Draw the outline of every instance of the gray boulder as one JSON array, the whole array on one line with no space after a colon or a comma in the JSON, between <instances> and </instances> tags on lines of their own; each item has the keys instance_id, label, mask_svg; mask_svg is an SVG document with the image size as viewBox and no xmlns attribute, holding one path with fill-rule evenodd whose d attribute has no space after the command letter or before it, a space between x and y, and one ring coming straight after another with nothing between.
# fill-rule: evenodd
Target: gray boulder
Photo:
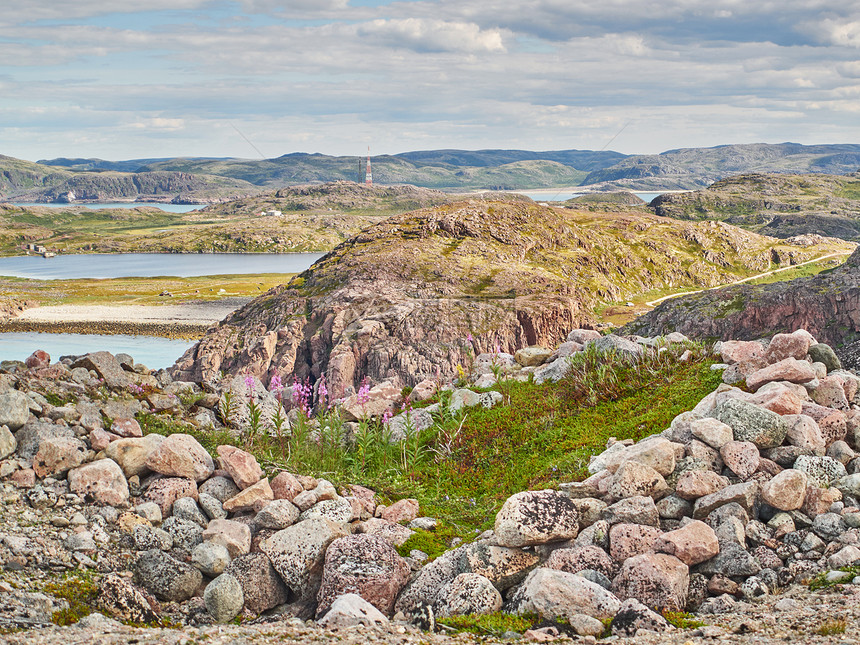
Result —
<instances>
[{"instance_id":1,"label":"gray boulder","mask_svg":"<svg viewBox=\"0 0 860 645\"><path fill-rule=\"evenodd\" d=\"M217 623L225 623L231 620L241 612L244 604L243 590L237 579L230 574L225 573L212 580L205 588L203 596L205 606Z\"/></svg>"},{"instance_id":2,"label":"gray boulder","mask_svg":"<svg viewBox=\"0 0 860 645\"><path fill-rule=\"evenodd\" d=\"M167 554L159 550L154 549L140 553L135 563L134 571L137 582L148 591L161 600L180 602L191 598L202 581L202 575L197 568L179 561Z\"/></svg>"}]
</instances>

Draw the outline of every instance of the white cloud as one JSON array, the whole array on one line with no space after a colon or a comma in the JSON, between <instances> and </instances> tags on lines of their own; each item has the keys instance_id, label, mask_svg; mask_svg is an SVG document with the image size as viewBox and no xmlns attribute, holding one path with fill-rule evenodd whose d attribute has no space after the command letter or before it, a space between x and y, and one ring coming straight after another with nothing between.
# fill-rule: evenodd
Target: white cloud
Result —
<instances>
[{"instance_id":1,"label":"white cloud","mask_svg":"<svg viewBox=\"0 0 860 645\"><path fill-rule=\"evenodd\" d=\"M356 28L356 35L361 38L370 38L387 45L395 47L403 47L426 52L504 52L505 48L501 31L497 29L482 30L477 24L465 22L456 22L432 19L415 18L405 19L379 19L361 24Z\"/></svg>"}]
</instances>

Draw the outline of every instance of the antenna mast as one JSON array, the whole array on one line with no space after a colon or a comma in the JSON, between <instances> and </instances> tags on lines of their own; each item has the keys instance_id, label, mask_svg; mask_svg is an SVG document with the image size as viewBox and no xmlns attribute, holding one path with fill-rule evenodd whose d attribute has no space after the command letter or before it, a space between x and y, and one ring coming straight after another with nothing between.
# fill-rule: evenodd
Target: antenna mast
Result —
<instances>
[{"instance_id":1,"label":"antenna mast","mask_svg":"<svg viewBox=\"0 0 860 645\"><path fill-rule=\"evenodd\" d=\"M372 179L372 175L370 153L370 148L368 145L368 152L366 164L365 181L366 186L372 186L373 182Z\"/></svg>"}]
</instances>

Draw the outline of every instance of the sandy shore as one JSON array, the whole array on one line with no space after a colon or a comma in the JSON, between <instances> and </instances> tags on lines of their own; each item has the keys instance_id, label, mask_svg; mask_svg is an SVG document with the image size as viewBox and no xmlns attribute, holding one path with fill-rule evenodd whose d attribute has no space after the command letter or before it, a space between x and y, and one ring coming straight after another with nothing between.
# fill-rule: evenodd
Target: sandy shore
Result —
<instances>
[{"instance_id":1,"label":"sandy shore","mask_svg":"<svg viewBox=\"0 0 860 645\"><path fill-rule=\"evenodd\" d=\"M251 298L230 298L225 300L168 305L62 305L38 307L27 309L14 318L0 319L0 331L21 331L63 333L128 334L152 335L173 338L196 338L236 309L248 302Z\"/></svg>"}]
</instances>

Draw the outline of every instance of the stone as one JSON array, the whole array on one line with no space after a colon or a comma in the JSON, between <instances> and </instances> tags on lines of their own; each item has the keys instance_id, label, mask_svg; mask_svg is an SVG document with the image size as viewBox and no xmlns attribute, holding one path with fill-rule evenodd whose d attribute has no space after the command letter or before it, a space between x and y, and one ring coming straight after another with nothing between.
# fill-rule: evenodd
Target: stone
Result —
<instances>
[{"instance_id":1,"label":"stone","mask_svg":"<svg viewBox=\"0 0 860 645\"><path fill-rule=\"evenodd\" d=\"M749 441L755 444L760 449L775 447L781 445L785 438L787 431L786 425L778 414L739 399L728 399L717 405L715 412L716 418L731 427L736 441Z\"/></svg>"},{"instance_id":2,"label":"stone","mask_svg":"<svg viewBox=\"0 0 860 645\"><path fill-rule=\"evenodd\" d=\"M688 566L692 566L705 561L717 555L720 550L719 542L716 534L712 528L700 520L694 520L675 530L664 533L656 539L653 547L656 552L669 554L674 556Z\"/></svg>"},{"instance_id":3,"label":"stone","mask_svg":"<svg viewBox=\"0 0 860 645\"><path fill-rule=\"evenodd\" d=\"M742 366L753 365L755 370L766 364L764 345L756 341L747 341L730 340L721 342L720 351L721 358L724 363L731 365L737 364Z\"/></svg>"},{"instance_id":4,"label":"stone","mask_svg":"<svg viewBox=\"0 0 860 645\"><path fill-rule=\"evenodd\" d=\"M803 360L807 355L811 342L811 338L808 334L795 332L790 334L779 333L774 336L771 340L765 353L765 357L768 363L774 364L787 358L793 358L799 360Z\"/></svg>"},{"instance_id":5,"label":"stone","mask_svg":"<svg viewBox=\"0 0 860 645\"><path fill-rule=\"evenodd\" d=\"M734 439L732 428L726 424L714 418L707 417L705 418L691 421L690 425L692 436L695 437L711 447L718 450L726 443Z\"/></svg>"},{"instance_id":6,"label":"stone","mask_svg":"<svg viewBox=\"0 0 860 645\"><path fill-rule=\"evenodd\" d=\"M650 467L665 477L671 474L675 468L679 445L659 436L645 438L636 444L624 448L611 456L605 467L614 473L625 461L631 460Z\"/></svg>"},{"instance_id":7,"label":"stone","mask_svg":"<svg viewBox=\"0 0 860 645\"><path fill-rule=\"evenodd\" d=\"M379 535L396 546L402 546L415 532L402 525L390 523L380 518L372 518L362 523L357 527L357 532L372 535Z\"/></svg>"},{"instance_id":8,"label":"stone","mask_svg":"<svg viewBox=\"0 0 860 645\"><path fill-rule=\"evenodd\" d=\"M610 557L617 562L622 562L629 558L651 550L655 542L661 533L660 528L638 524L614 524L610 529L609 537L610 543Z\"/></svg>"},{"instance_id":9,"label":"stone","mask_svg":"<svg viewBox=\"0 0 860 645\"><path fill-rule=\"evenodd\" d=\"M839 569L845 567L851 566L860 561L860 548L854 545L847 545L832 555L827 560L827 566L831 569Z\"/></svg>"},{"instance_id":10,"label":"stone","mask_svg":"<svg viewBox=\"0 0 860 645\"><path fill-rule=\"evenodd\" d=\"M122 438L111 442L105 450L105 455L118 463L126 477L131 477L137 475L142 475L150 471L145 462L164 440L163 436L156 434L150 434L140 438Z\"/></svg>"},{"instance_id":11,"label":"stone","mask_svg":"<svg viewBox=\"0 0 860 645\"><path fill-rule=\"evenodd\" d=\"M622 463L611 479L607 492L612 498L621 499L636 496L649 496L655 499L659 499L669 494L669 487L662 475L648 465L633 460L629 460Z\"/></svg>"},{"instance_id":12,"label":"stone","mask_svg":"<svg viewBox=\"0 0 860 645\"><path fill-rule=\"evenodd\" d=\"M372 605L355 593L349 593L337 598L332 604L328 612L317 622L320 627L327 629L347 628L359 626L370 627L377 625L384 625L388 623L388 619Z\"/></svg>"},{"instance_id":13,"label":"stone","mask_svg":"<svg viewBox=\"0 0 860 645\"><path fill-rule=\"evenodd\" d=\"M49 367L51 358L49 354L43 350L36 350L25 360L24 364L31 369L43 369Z\"/></svg>"},{"instance_id":14,"label":"stone","mask_svg":"<svg viewBox=\"0 0 860 645\"><path fill-rule=\"evenodd\" d=\"M828 372L842 369L841 362L832 348L828 344L818 343L810 346L808 352L809 357L812 362L819 362L824 364Z\"/></svg>"},{"instance_id":15,"label":"stone","mask_svg":"<svg viewBox=\"0 0 860 645\"><path fill-rule=\"evenodd\" d=\"M230 445L219 445L216 450L221 468L227 472L238 487L243 490L259 482L265 476L256 459L252 454Z\"/></svg>"},{"instance_id":16,"label":"stone","mask_svg":"<svg viewBox=\"0 0 860 645\"><path fill-rule=\"evenodd\" d=\"M850 406L844 387L844 380L837 376L829 376L819 380L818 386L811 393L811 397L816 403L825 407L841 410L848 410Z\"/></svg>"},{"instance_id":17,"label":"stone","mask_svg":"<svg viewBox=\"0 0 860 645\"><path fill-rule=\"evenodd\" d=\"M804 403L802 413L811 417L818 423L825 445L829 446L833 442L839 440L843 440L847 437L848 423L848 418L846 413L840 410L836 410L813 403Z\"/></svg>"},{"instance_id":18,"label":"stone","mask_svg":"<svg viewBox=\"0 0 860 645\"><path fill-rule=\"evenodd\" d=\"M531 347L523 348L516 351L514 355L514 360L520 365L526 367L543 365L552 355L554 351L543 347L533 346Z\"/></svg>"},{"instance_id":19,"label":"stone","mask_svg":"<svg viewBox=\"0 0 860 645\"><path fill-rule=\"evenodd\" d=\"M224 571L234 576L242 586L246 610L254 614L259 614L287 602L289 594L285 584L272 565L268 557L263 553L255 552L233 559Z\"/></svg>"},{"instance_id":20,"label":"stone","mask_svg":"<svg viewBox=\"0 0 860 645\"><path fill-rule=\"evenodd\" d=\"M603 622L593 617L582 614L573 614L567 618L569 624L576 634L580 636L591 636L596 638L601 636L605 630L605 626Z\"/></svg>"},{"instance_id":21,"label":"stone","mask_svg":"<svg viewBox=\"0 0 860 645\"><path fill-rule=\"evenodd\" d=\"M500 593L487 578L475 573L461 573L446 588L438 607L438 615L444 617L458 615L483 614L490 614L499 611L502 606L502 598Z\"/></svg>"},{"instance_id":22,"label":"stone","mask_svg":"<svg viewBox=\"0 0 860 645\"><path fill-rule=\"evenodd\" d=\"M465 408L478 406L480 402L480 396L473 391L465 388L459 388L454 390L451 396L448 407L451 412L457 412Z\"/></svg>"},{"instance_id":23,"label":"stone","mask_svg":"<svg viewBox=\"0 0 860 645\"><path fill-rule=\"evenodd\" d=\"M86 355L73 362L70 368L73 369L82 367L88 370L94 370L100 378L104 380L105 385L111 389L116 390L125 390L132 383L132 379L128 375L113 355L105 351L98 351Z\"/></svg>"},{"instance_id":24,"label":"stone","mask_svg":"<svg viewBox=\"0 0 860 645\"><path fill-rule=\"evenodd\" d=\"M693 504L677 495L671 495L662 499L656 504L660 519L665 519L680 520L685 517L691 516L693 511Z\"/></svg>"},{"instance_id":25,"label":"stone","mask_svg":"<svg viewBox=\"0 0 860 645\"><path fill-rule=\"evenodd\" d=\"M214 519L209 522L208 527L202 534L202 541L223 545L230 554L231 558L236 558L250 552L251 546L251 531L247 524L227 519Z\"/></svg>"},{"instance_id":26,"label":"stone","mask_svg":"<svg viewBox=\"0 0 860 645\"><path fill-rule=\"evenodd\" d=\"M209 520L201 511L193 497L183 497L175 500L172 507L172 516L193 522L205 529L208 524Z\"/></svg>"},{"instance_id":27,"label":"stone","mask_svg":"<svg viewBox=\"0 0 860 645\"><path fill-rule=\"evenodd\" d=\"M225 623L236 617L242 610L244 603L244 596L242 588L237 579L230 574L221 574L207 585L204 591L203 597L206 608L216 623Z\"/></svg>"},{"instance_id":28,"label":"stone","mask_svg":"<svg viewBox=\"0 0 860 645\"><path fill-rule=\"evenodd\" d=\"M286 499L275 499L258 512L255 518L255 522L258 527L276 530L281 530L296 523L299 519L300 512L296 506Z\"/></svg>"},{"instance_id":29,"label":"stone","mask_svg":"<svg viewBox=\"0 0 860 645\"><path fill-rule=\"evenodd\" d=\"M567 495L554 490L520 492L508 498L496 516L494 531L500 546L517 547L541 544L575 538L579 529L578 512L573 502Z\"/></svg>"},{"instance_id":30,"label":"stone","mask_svg":"<svg viewBox=\"0 0 860 645\"><path fill-rule=\"evenodd\" d=\"M117 463L110 459L101 459L70 470L67 475L70 491L99 504L114 506L121 506L129 500L129 490L126 478Z\"/></svg>"},{"instance_id":31,"label":"stone","mask_svg":"<svg viewBox=\"0 0 860 645\"><path fill-rule=\"evenodd\" d=\"M197 523L175 517L168 517L162 524L163 530L169 533L173 539L174 547L190 553L194 547L202 542L203 530Z\"/></svg>"},{"instance_id":32,"label":"stone","mask_svg":"<svg viewBox=\"0 0 860 645\"><path fill-rule=\"evenodd\" d=\"M560 381L570 372L572 365L566 356L562 356L537 368L534 373L534 383L539 385L548 382L556 382Z\"/></svg>"},{"instance_id":33,"label":"stone","mask_svg":"<svg viewBox=\"0 0 860 645\"><path fill-rule=\"evenodd\" d=\"M116 619L136 623L155 623L158 619L158 615L153 607L156 603L152 601L140 590L124 577L116 573L111 573L100 579L99 592L96 602L98 608L106 612Z\"/></svg>"},{"instance_id":34,"label":"stone","mask_svg":"<svg viewBox=\"0 0 860 645\"><path fill-rule=\"evenodd\" d=\"M827 448L826 455L838 461L847 467L850 462L858 456L845 441L835 441Z\"/></svg>"},{"instance_id":35,"label":"stone","mask_svg":"<svg viewBox=\"0 0 860 645\"><path fill-rule=\"evenodd\" d=\"M137 582L147 590L161 600L180 602L191 598L202 582L202 575L199 570L192 566L179 561L166 553L159 550L150 550L141 553L135 562L134 571Z\"/></svg>"},{"instance_id":36,"label":"stone","mask_svg":"<svg viewBox=\"0 0 860 645\"><path fill-rule=\"evenodd\" d=\"M295 477L295 476L285 471L281 471L271 480L270 484L275 500L282 499L292 501L298 494L303 492L304 488Z\"/></svg>"},{"instance_id":37,"label":"stone","mask_svg":"<svg viewBox=\"0 0 860 645\"><path fill-rule=\"evenodd\" d=\"M612 334L585 341L584 348L586 351L590 347L601 353L615 354L631 356L640 356L644 351L642 346L628 339Z\"/></svg>"},{"instance_id":38,"label":"stone","mask_svg":"<svg viewBox=\"0 0 860 645\"><path fill-rule=\"evenodd\" d=\"M536 614L546 619L555 620L575 614L582 614L599 619L613 618L622 604L617 597L599 585L578 575L546 568L537 568L530 573L514 594L510 602L516 614Z\"/></svg>"},{"instance_id":39,"label":"stone","mask_svg":"<svg viewBox=\"0 0 860 645\"><path fill-rule=\"evenodd\" d=\"M143 436L142 430L138 422L132 418L124 418L120 419L114 419L111 425L111 432L123 438L139 438Z\"/></svg>"},{"instance_id":40,"label":"stone","mask_svg":"<svg viewBox=\"0 0 860 645\"><path fill-rule=\"evenodd\" d=\"M260 550L268 556L276 570L287 585L296 595L303 599L315 599L321 583L326 549L332 541L347 534L346 529L341 525L323 518L313 518L298 523L280 531L260 543Z\"/></svg>"},{"instance_id":41,"label":"stone","mask_svg":"<svg viewBox=\"0 0 860 645\"><path fill-rule=\"evenodd\" d=\"M117 438L114 434L101 429L95 429L90 432L88 437L92 450L98 453L106 449L109 445L111 441Z\"/></svg>"},{"instance_id":42,"label":"stone","mask_svg":"<svg viewBox=\"0 0 860 645\"><path fill-rule=\"evenodd\" d=\"M728 479L710 470L690 470L683 473L678 479L676 483L676 494L683 499L690 501L694 501L699 498L715 493L725 488L729 485Z\"/></svg>"},{"instance_id":43,"label":"stone","mask_svg":"<svg viewBox=\"0 0 860 645\"><path fill-rule=\"evenodd\" d=\"M777 381L784 381L801 384L815 380L816 376L814 370L809 362L792 358L787 358L776 363L767 366L747 376L746 382L749 389L754 392L766 383Z\"/></svg>"},{"instance_id":44,"label":"stone","mask_svg":"<svg viewBox=\"0 0 860 645\"><path fill-rule=\"evenodd\" d=\"M17 390L9 389L4 391L0 391L0 426L5 426L12 432L16 431L23 427L27 422L30 416L29 399L24 393Z\"/></svg>"},{"instance_id":45,"label":"stone","mask_svg":"<svg viewBox=\"0 0 860 645\"><path fill-rule=\"evenodd\" d=\"M574 498L573 501L577 509L579 517L579 524L581 529L592 525L602 517L603 510L607 508L608 504L602 500L589 497L583 498Z\"/></svg>"},{"instance_id":46,"label":"stone","mask_svg":"<svg viewBox=\"0 0 860 645\"><path fill-rule=\"evenodd\" d=\"M764 484L761 491L763 501L775 508L782 511L790 511L800 509L803 505L806 494L807 482L807 477L804 472L793 469L787 469L779 473Z\"/></svg>"},{"instance_id":47,"label":"stone","mask_svg":"<svg viewBox=\"0 0 860 645\"><path fill-rule=\"evenodd\" d=\"M720 454L726 467L730 469L742 480L747 480L755 473L759 466L760 460L759 448L751 442L747 441L729 441L720 448Z\"/></svg>"},{"instance_id":48,"label":"stone","mask_svg":"<svg viewBox=\"0 0 860 645\"><path fill-rule=\"evenodd\" d=\"M191 552L191 563L205 575L209 577L214 577L223 573L231 561L230 553L224 545L211 542L202 542L195 546Z\"/></svg>"},{"instance_id":49,"label":"stone","mask_svg":"<svg viewBox=\"0 0 860 645\"><path fill-rule=\"evenodd\" d=\"M345 421L358 421L382 416L387 412L393 412L395 405L401 398L401 388L390 382L384 382L371 388L360 402L357 394L351 395L342 401L340 408Z\"/></svg>"},{"instance_id":50,"label":"stone","mask_svg":"<svg viewBox=\"0 0 860 645\"><path fill-rule=\"evenodd\" d=\"M659 515L654 500L647 496L637 496L621 500L609 506L603 511L602 518L612 525L622 523L638 524L652 526L659 526Z\"/></svg>"},{"instance_id":51,"label":"stone","mask_svg":"<svg viewBox=\"0 0 860 645\"><path fill-rule=\"evenodd\" d=\"M841 516L835 513L828 512L817 516L813 519L812 529L814 533L826 541L834 541L847 531L847 526Z\"/></svg>"},{"instance_id":52,"label":"stone","mask_svg":"<svg viewBox=\"0 0 860 645\"><path fill-rule=\"evenodd\" d=\"M499 591L503 592L521 582L532 569L537 566L540 561L540 556L528 550L504 547L488 544L474 543L467 546L463 557L463 565L468 571L482 575L489 580Z\"/></svg>"},{"instance_id":53,"label":"stone","mask_svg":"<svg viewBox=\"0 0 860 645\"><path fill-rule=\"evenodd\" d=\"M435 395L437 388L437 383L430 379L424 379L415 385L409 395L409 401L418 402L426 400Z\"/></svg>"},{"instance_id":54,"label":"stone","mask_svg":"<svg viewBox=\"0 0 860 645\"><path fill-rule=\"evenodd\" d=\"M302 512L299 517L299 521L317 517L323 517L335 522L342 524L347 524L352 520L354 513L352 505L349 500L338 496L336 499L324 500L318 502L310 508Z\"/></svg>"},{"instance_id":55,"label":"stone","mask_svg":"<svg viewBox=\"0 0 860 645\"><path fill-rule=\"evenodd\" d=\"M39 479L48 476L61 475L73 468L80 466L85 460L87 453L87 448L83 441L72 437L55 437L47 439L40 444L39 449L33 460L33 468Z\"/></svg>"},{"instance_id":56,"label":"stone","mask_svg":"<svg viewBox=\"0 0 860 645\"><path fill-rule=\"evenodd\" d=\"M793 446L811 451L814 455L823 455L826 447L825 441L818 424L813 418L802 414L795 415L785 415L783 418L788 427L786 437L786 441Z\"/></svg>"},{"instance_id":57,"label":"stone","mask_svg":"<svg viewBox=\"0 0 860 645\"><path fill-rule=\"evenodd\" d=\"M49 438L66 437L74 437L74 432L71 428L40 421L29 421L20 428L15 434L15 439L17 443L16 450L17 455L22 459L29 462L35 457L42 442Z\"/></svg>"},{"instance_id":58,"label":"stone","mask_svg":"<svg viewBox=\"0 0 860 645\"><path fill-rule=\"evenodd\" d=\"M809 484L823 487L828 486L834 481L842 477L846 477L847 472L844 465L830 457L824 456L817 456L801 455L796 460L793 468L807 475Z\"/></svg>"},{"instance_id":59,"label":"stone","mask_svg":"<svg viewBox=\"0 0 860 645\"><path fill-rule=\"evenodd\" d=\"M770 383L762 387L749 401L753 403L778 414L782 416L790 414L799 414L802 412L803 400L788 388L779 383ZM772 388L769 386L777 386Z\"/></svg>"},{"instance_id":60,"label":"stone","mask_svg":"<svg viewBox=\"0 0 860 645\"><path fill-rule=\"evenodd\" d=\"M720 456L719 451L698 440L694 439L686 446L684 459L695 468L704 468L718 473L722 471L724 465Z\"/></svg>"},{"instance_id":61,"label":"stone","mask_svg":"<svg viewBox=\"0 0 860 645\"><path fill-rule=\"evenodd\" d=\"M269 483L268 479L262 479L253 485L246 488L233 497L223 502L223 507L226 512L237 512L253 510L263 502L273 501L274 494Z\"/></svg>"},{"instance_id":62,"label":"stone","mask_svg":"<svg viewBox=\"0 0 860 645\"><path fill-rule=\"evenodd\" d=\"M756 481L731 485L715 493L697 499L694 505L694 519L701 519L707 516L715 509L726 504L734 502L739 504L747 513L752 509L757 499L760 487Z\"/></svg>"},{"instance_id":63,"label":"stone","mask_svg":"<svg viewBox=\"0 0 860 645\"><path fill-rule=\"evenodd\" d=\"M163 517L167 517L171 514L173 503L178 499L184 497L196 498L198 494L196 483L193 480L171 477L154 480L149 486L142 499L157 504L161 511Z\"/></svg>"},{"instance_id":64,"label":"stone","mask_svg":"<svg viewBox=\"0 0 860 645\"><path fill-rule=\"evenodd\" d=\"M199 483L205 481L214 471L214 463L211 457L201 445L192 436L180 433L167 436L147 458L146 465L152 471L169 476L191 479Z\"/></svg>"},{"instance_id":65,"label":"stone","mask_svg":"<svg viewBox=\"0 0 860 645\"><path fill-rule=\"evenodd\" d=\"M464 546L445 552L434 560L420 569L410 581L398 597L395 603L395 612L399 612L414 618L426 617L426 606L435 606L441 597L441 593L448 584L461 573L466 572L464 567L463 556L469 547Z\"/></svg>"},{"instance_id":66,"label":"stone","mask_svg":"<svg viewBox=\"0 0 860 645\"><path fill-rule=\"evenodd\" d=\"M646 553L626 559L612 584L612 591L621 600L634 598L649 606L665 608L674 611L682 611L686 607L689 582L689 567L673 555Z\"/></svg>"},{"instance_id":67,"label":"stone","mask_svg":"<svg viewBox=\"0 0 860 645\"><path fill-rule=\"evenodd\" d=\"M136 550L143 551L154 549L165 551L169 551L173 546L173 538L170 534L163 530L146 524L139 524L133 528L133 534Z\"/></svg>"},{"instance_id":68,"label":"stone","mask_svg":"<svg viewBox=\"0 0 860 645\"><path fill-rule=\"evenodd\" d=\"M14 453L17 447L17 441L15 437L8 427L3 424L0 428L0 460L5 459Z\"/></svg>"},{"instance_id":69,"label":"stone","mask_svg":"<svg viewBox=\"0 0 860 645\"><path fill-rule=\"evenodd\" d=\"M577 329L570 331L566 338L566 342L574 342L580 345L584 345L586 342L599 339L602 335L601 333L595 330L585 329Z\"/></svg>"},{"instance_id":70,"label":"stone","mask_svg":"<svg viewBox=\"0 0 860 645\"><path fill-rule=\"evenodd\" d=\"M134 507L135 512L141 517L155 524L159 524L163 521L163 516L158 505L152 502L143 502Z\"/></svg>"},{"instance_id":71,"label":"stone","mask_svg":"<svg viewBox=\"0 0 860 645\"><path fill-rule=\"evenodd\" d=\"M381 518L393 523L408 522L416 518L419 512L419 504L417 500L411 499L402 499L387 507L382 513Z\"/></svg>"},{"instance_id":72,"label":"stone","mask_svg":"<svg viewBox=\"0 0 860 645\"><path fill-rule=\"evenodd\" d=\"M338 596L348 593L356 593L369 602L385 615L391 615L397 596L409 579L410 569L408 563L396 551L390 542L378 536L359 534L335 539L329 546L326 553L318 599L317 615L324 614Z\"/></svg>"},{"instance_id":73,"label":"stone","mask_svg":"<svg viewBox=\"0 0 860 645\"><path fill-rule=\"evenodd\" d=\"M721 575L729 578L753 576L761 572L761 567L752 555L742 545L732 541L728 541L720 543L720 553L696 566L699 572L706 575Z\"/></svg>"},{"instance_id":74,"label":"stone","mask_svg":"<svg viewBox=\"0 0 860 645\"><path fill-rule=\"evenodd\" d=\"M611 627L612 635L618 637L634 637L640 629L659 633L667 630L669 626L665 618L650 609L634 598L629 598L622 603L620 608L612 621Z\"/></svg>"}]
</instances>

